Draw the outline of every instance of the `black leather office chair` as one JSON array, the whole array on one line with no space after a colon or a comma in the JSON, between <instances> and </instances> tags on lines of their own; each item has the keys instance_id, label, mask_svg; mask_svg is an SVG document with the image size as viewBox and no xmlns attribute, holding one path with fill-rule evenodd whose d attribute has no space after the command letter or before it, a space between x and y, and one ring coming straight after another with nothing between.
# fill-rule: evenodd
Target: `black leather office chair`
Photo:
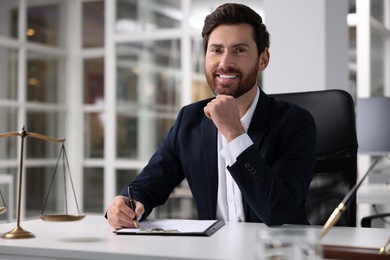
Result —
<instances>
[{"instance_id":1,"label":"black leather office chair","mask_svg":"<svg viewBox=\"0 0 390 260\"><path fill-rule=\"evenodd\" d=\"M317 128L317 163L314 177L309 190L306 207L309 221L312 225L324 225L328 218L357 180L357 148L358 146L356 132L354 101L348 92L341 90L324 90L320 91L279 94L269 95L278 100L293 103L309 111L314 118ZM336 225L341 226L356 226L356 198L354 198Z\"/></svg>"},{"instance_id":2,"label":"black leather office chair","mask_svg":"<svg viewBox=\"0 0 390 260\"><path fill-rule=\"evenodd\" d=\"M376 219L384 219L390 217L390 213L382 213L380 214L376 214L367 216L362 218L361 221L361 226L364 227L372 227L372 222Z\"/></svg>"}]
</instances>

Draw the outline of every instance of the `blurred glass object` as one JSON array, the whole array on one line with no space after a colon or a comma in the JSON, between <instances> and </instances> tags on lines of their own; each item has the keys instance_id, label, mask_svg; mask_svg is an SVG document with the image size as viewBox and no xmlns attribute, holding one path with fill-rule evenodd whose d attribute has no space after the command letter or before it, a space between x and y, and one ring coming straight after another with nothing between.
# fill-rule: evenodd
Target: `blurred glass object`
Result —
<instances>
[{"instance_id":1,"label":"blurred glass object","mask_svg":"<svg viewBox=\"0 0 390 260\"><path fill-rule=\"evenodd\" d=\"M262 260L314 260L322 260L322 247L318 240L318 230L307 228L285 228L267 228L259 231L257 241L256 255L255 259Z\"/></svg>"}]
</instances>

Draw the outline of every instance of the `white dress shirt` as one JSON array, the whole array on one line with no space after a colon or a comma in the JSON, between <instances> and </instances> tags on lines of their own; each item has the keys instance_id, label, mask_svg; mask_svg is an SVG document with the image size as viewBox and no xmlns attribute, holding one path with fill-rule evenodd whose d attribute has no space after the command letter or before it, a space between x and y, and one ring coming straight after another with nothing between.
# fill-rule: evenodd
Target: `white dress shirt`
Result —
<instances>
[{"instance_id":1,"label":"white dress shirt","mask_svg":"<svg viewBox=\"0 0 390 260\"><path fill-rule=\"evenodd\" d=\"M242 199L242 195L240 190L228 171L226 167L233 165L240 154L253 143L247 133L242 134L229 143L227 143L226 138L218 131L217 145L218 161L218 185L217 208L216 217L220 220L235 222L245 222L245 216ZM249 126L259 99L260 92L258 88L257 89L256 96L245 115L240 120L246 132L247 132Z\"/></svg>"}]
</instances>

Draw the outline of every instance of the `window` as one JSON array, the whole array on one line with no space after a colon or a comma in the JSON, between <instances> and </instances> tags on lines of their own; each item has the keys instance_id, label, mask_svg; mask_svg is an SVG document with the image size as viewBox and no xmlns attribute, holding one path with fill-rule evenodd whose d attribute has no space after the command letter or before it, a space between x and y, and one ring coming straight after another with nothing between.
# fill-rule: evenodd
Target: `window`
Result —
<instances>
[{"instance_id":1,"label":"window","mask_svg":"<svg viewBox=\"0 0 390 260\"><path fill-rule=\"evenodd\" d=\"M64 48L64 19L65 9L62 1L11 1L7 0L0 3L1 16L0 35L0 54L2 58L0 62L0 118L2 122L0 129L0 133L9 132L18 132L24 127L29 132L34 132L55 138L64 137L66 114L65 102L66 78L64 71L66 52ZM36 217L40 212L47 187L47 180L52 171L59 149L55 144L30 137L26 137L25 156L23 174L27 176L24 192L29 192L22 212L28 217ZM13 176L15 198L17 197L17 183L19 179L20 138L16 136L0 138L0 168L2 172ZM8 205L16 209L16 200L14 198L15 205ZM24 20L27 24L19 24Z\"/></svg>"}]
</instances>

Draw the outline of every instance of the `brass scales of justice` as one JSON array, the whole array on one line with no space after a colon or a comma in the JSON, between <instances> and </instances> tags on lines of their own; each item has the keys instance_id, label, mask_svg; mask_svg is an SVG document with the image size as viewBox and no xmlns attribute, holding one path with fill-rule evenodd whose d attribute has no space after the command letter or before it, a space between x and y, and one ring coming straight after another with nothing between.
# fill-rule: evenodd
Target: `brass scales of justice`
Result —
<instances>
[{"instance_id":1,"label":"brass scales of justice","mask_svg":"<svg viewBox=\"0 0 390 260\"><path fill-rule=\"evenodd\" d=\"M34 238L36 236L30 232L25 230L20 226L22 189L23 169L24 147L24 142L26 137L29 137L39 139L50 142L57 143L62 143L62 146L60 152L49 189L44 204L40 218L45 221L77 221L83 219L86 215L81 214L79 209L70 172L69 165L64 144L65 139L53 138L40 134L31 132L27 132L24 126L21 131L17 132L9 132L0 134L0 138L15 136L19 136L21 138L19 172L18 195L17 222L17 226L10 231L2 235L2 238L9 239ZM46 205L52 185L56 175L59 162L62 157L63 163L64 178L65 206L65 214L44 214L45 209ZM73 195L76 203L78 214L68 214L67 204L66 179L66 172L68 172L71 184L73 191ZM3 214L8 210L0 190L1 197L4 206L0 206L0 214Z\"/></svg>"}]
</instances>

